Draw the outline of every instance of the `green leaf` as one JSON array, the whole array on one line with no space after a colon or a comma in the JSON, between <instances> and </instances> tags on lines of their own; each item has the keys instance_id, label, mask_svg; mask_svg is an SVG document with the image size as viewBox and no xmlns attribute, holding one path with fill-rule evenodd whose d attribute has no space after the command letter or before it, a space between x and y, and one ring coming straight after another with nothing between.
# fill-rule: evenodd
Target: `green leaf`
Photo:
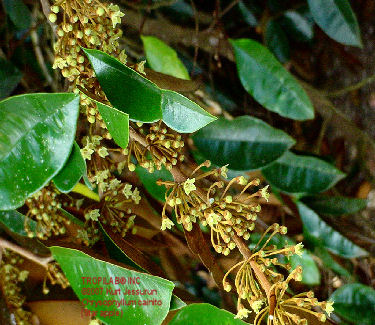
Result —
<instances>
[{"instance_id":1,"label":"green leaf","mask_svg":"<svg viewBox=\"0 0 375 325\"><path fill-rule=\"evenodd\" d=\"M368 201L364 199L353 198L338 196L334 196L319 195L315 196L310 196L302 198L303 202L315 211L322 214L332 215L336 215L351 214L358 212L366 208Z\"/></svg>"},{"instance_id":2,"label":"green leaf","mask_svg":"<svg viewBox=\"0 0 375 325\"><path fill-rule=\"evenodd\" d=\"M78 144L74 142L72 150L68 159L65 165L60 171L53 179L53 181L58 190L64 193L70 192L79 181L82 176L86 174L86 164L81 154Z\"/></svg>"},{"instance_id":3,"label":"green leaf","mask_svg":"<svg viewBox=\"0 0 375 325\"><path fill-rule=\"evenodd\" d=\"M308 234L318 240L323 247L326 248L335 254L347 258L352 258L364 256L368 255L368 253L335 230L319 217L316 213L301 202L296 202L298 209L300 215L303 223L304 229Z\"/></svg>"},{"instance_id":4,"label":"green leaf","mask_svg":"<svg viewBox=\"0 0 375 325\"><path fill-rule=\"evenodd\" d=\"M26 217L22 214L15 210L11 210L7 211L0 211L0 223L1 223L12 232L18 234L22 236L28 236L26 231L25 230L25 219ZM28 219L27 224L30 230L34 233L35 233L37 224L34 220Z\"/></svg>"},{"instance_id":5,"label":"green leaf","mask_svg":"<svg viewBox=\"0 0 375 325\"><path fill-rule=\"evenodd\" d=\"M210 160L215 164L221 166L229 164L229 168L236 170L244 170L257 169L270 163L282 156L295 142L291 137L282 131L274 128L261 120L248 116L242 116L232 120L219 119L202 129L193 136L194 143L205 158Z\"/></svg>"},{"instance_id":6,"label":"green leaf","mask_svg":"<svg viewBox=\"0 0 375 325\"><path fill-rule=\"evenodd\" d=\"M170 311L177 310L182 308L186 306L186 303L181 300L180 298L175 295L172 295L170 306Z\"/></svg>"},{"instance_id":7,"label":"green leaf","mask_svg":"<svg viewBox=\"0 0 375 325\"><path fill-rule=\"evenodd\" d=\"M297 120L305 120L314 118L314 110L309 98L303 89L293 77L277 60L267 48L255 41L250 39L239 39L230 41L234 49L238 73L243 86L256 100L266 108L285 117Z\"/></svg>"},{"instance_id":8,"label":"green leaf","mask_svg":"<svg viewBox=\"0 0 375 325\"><path fill-rule=\"evenodd\" d=\"M67 218L75 224L79 226L80 227L84 228L85 227L85 223L76 217L71 214L67 211L61 208L58 210Z\"/></svg>"},{"instance_id":9,"label":"green leaf","mask_svg":"<svg viewBox=\"0 0 375 325\"><path fill-rule=\"evenodd\" d=\"M303 41L312 41L314 34L314 29L313 31L314 22L308 19L307 15L309 15L310 13L307 9L308 14L304 14L297 11L289 10L284 13L282 20L282 26L284 26L288 34L293 35L296 40Z\"/></svg>"},{"instance_id":10,"label":"green leaf","mask_svg":"<svg viewBox=\"0 0 375 325\"><path fill-rule=\"evenodd\" d=\"M86 306L87 309L98 312L97 317L105 322L110 322L111 325L117 325L124 324L124 319L127 324L153 324L160 325L168 313L174 284L167 280L154 276L130 270L96 259L77 250L60 247L51 247L52 254L61 267L78 298L84 303L87 299L95 301L108 301L124 299L128 304L130 300L135 300L136 305L128 306L128 305L117 308L113 305L104 305L96 307L91 305ZM115 277L128 279L138 277L140 278L140 284L107 284L84 284L82 277L97 278L99 277L106 278L109 283L111 277L115 283ZM157 294L151 295L124 295L123 291L128 290L157 290ZM98 294L86 296L82 293L82 289L87 287L94 288L103 288L102 294L99 289ZM123 317L114 316L109 318L101 315L100 311L114 311L118 311L123 313ZM150 300L152 299L161 300L161 305L148 305L138 304L138 301ZM115 290L120 289L121 295L107 295L107 289Z\"/></svg>"},{"instance_id":11,"label":"green leaf","mask_svg":"<svg viewBox=\"0 0 375 325\"><path fill-rule=\"evenodd\" d=\"M329 300L334 301L334 312L346 320L358 325L374 325L375 305L375 290L368 286L358 283L353 283L351 284L346 284L335 291L331 296Z\"/></svg>"},{"instance_id":12,"label":"green leaf","mask_svg":"<svg viewBox=\"0 0 375 325\"><path fill-rule=\"evenodd\" d=\"M191 304L181 309L169 323L169 325L212 325L212 324L219 325L245 325L246 323L238 319L233 318L236 316L225 310L220 309L212 305L204 303L199 304Z\"/></svg>"},{"instance_id":13,"label":"green leaf","mask_svg":"<svg viewBox=\"0 0 375 325\"><path fill-rule=\"evenodd\" d=\"M207 112L194 102L176 92L168 90L162 90L162 108L163 122L172 129L180 133L192 133L200 129L215 120L216 118Z\"/></svg>"},{"instance_id":14,"label":"green leaf","mask_svg":"<svg viewBox=\"0 0 375 325\"><path fill-rule=\"evenodd\" d=\"M312 15L314 19L319 26L326 34L336 41L346 45L350 45L360 47L362 47L362 43L358 23L355 15L351 8L350 4L348 0L308 0L308 4Z\"/></svg>"},{"instance_id":15,"label":"green leaf","mask_svg":"<svg viewBox=\"0 0 375 325\"><path fill-rule=\"evenodd\" d=\"M153 70L169 75L179 78L190 80L189 75L187 70L181 61L178 57L176 51L172 48L159 39L155 37L151 36L141 36L144 46L147 62Z\"/></svg>"},{"instance_id":16,"label":"green leaf","mask_svg":"<svg viewBox=\"0 0 375 325\"><path fill-rule=\"evenodd\" d=\"M321 281L321 277L319 269L316 264L310 251L304 249L302 256L294 255L290 256L288 260L286 257L281 256L280 258L284 258L281 261L285 263L289 262L292 267L289 272L295 269L298 265L302 265L302 283L309 285L319 285ZM279 249L285 248L285 245L296 245L296 241L286 236L276 235L270 240L270 244L275 245ZM262 234L253 233L250 238L252 244L250 247L252 250L258 242ZM269 238L269 235L265 236L265 240Z\"/></svg>"},{"instance_id":17,"label":"green leaf","mask_svg":"<svg viewBox=\"0 0 375 325\"><path fill-rule=\"evenodd\" d=\"M65 93L63 94L30 94L12 97L0 102L0 210L9 210L21 206L26 198L37 191L50 181L61 169L69 156L73 143L75 134L79 103L79 96L72 94Z\"/></svg>"},{"instance_id":18,"label":"green leaf","mask_svg":"<svg viewBox=\"0 0 375 325\"><path fill-rule=\"evenodd\" d=\"M253 27L256 27L258 23L255 14L257 10L254 9L256 8L251 8L251 5L247 2L240 0L238 3L238 5L239 11L245 22L249 25Z\"/></svg>"},{"instance_id":19,"label":"green leaf","mask_svg":"<svg viewBox=\"0 0 375 325\"><path fill-rule=\"evenodd\" d=\"M284 192L289 193L317 193L328 189L334 185L346 175L330 164L317 158L308 156L296 155L290 152L286 152L283 156L273 163L261 170L263 174L269 183Z\"/></svg>"},{"instance_id":20,"label":"green leaf","mask_svg":"<svg viewBox=\"0 0 375 325\"><path fill-rule=\"evenodd\" d=\"M22 0L5 0L3 1L5 10L9 17L16 27L20 30L24 30L29 28L31 23L31 14L28 8L24 3Z\"/></svg>"},{"instance_id":21,"label":"green leaf","mask_svg":"<svg viewBox=\"0 0 375 325\"><path fill-rule=\"evenodd\" d=\"M96 102L99 111L105 123L107 128L113 139L119 146L125 149L127 147L129 140L129 116L128 114L111 107L98 102Z\"/></svg>"},{"instance_id":22,"label":"green leaf","mask_svg":"<svg viewBox=\"0 0 375 325\"><path fill-rule=\"evenodd\" d=\"M22 77L22 73L10 62L2 58L0 58L0 78L1 82L0 91L0 99L2 99L10 95L12 92L16 87L20 81Z\"/></svg>"},{"instance_id":23,"label":"green leaf","mask_svg":"<svg viewBox=\"0 0 375 325\"><path fill-rule=\"evenodd\" d=\"M128 67L109 55L97 50L87 49L83 49L89 59L101 86L111 104L119 110L130 115L128 117L132 120L144 122L154 122L162 118L161 105L161 93L159 88L153 83L134 70Z\"/></svg>"},{"instance_id":24,"label":"green leaf","mask_svg":"<svg viewBox=\"0 0 375 325\"><path fill-rule=\"evenodd\" d=\"M274 20L270 20L266 26L265 39L267 46L278 59L279 61L283 63L287 62L290 58L290 49L288 39L280 24Z\"/></svg>"},{"instance_id":25,"label":"green leaf","mask_svg":"<svg viewBox=\"0 0 375 325\"><path fill-rule=\"evenodd\" d=\"M163 202L165 201L165 194L166 190L165 186L160 186L156 184L157 179L161 179L167 181L173 181L173 177L171 173L163 165L161 170L156 170L152 173L150 173L144 168L138 165L136 168L136 172L142 184L146 189L151 196L156 199Z\"/></svg>"}]
</instances>

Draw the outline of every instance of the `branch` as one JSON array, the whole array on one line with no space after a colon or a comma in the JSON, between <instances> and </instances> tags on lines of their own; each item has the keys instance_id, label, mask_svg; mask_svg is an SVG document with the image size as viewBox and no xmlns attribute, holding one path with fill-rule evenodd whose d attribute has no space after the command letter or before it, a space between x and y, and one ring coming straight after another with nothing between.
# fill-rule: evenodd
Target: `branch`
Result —
<instances>
[{"instance_id":1,"label":"branch","mask_svg":"<svg viewBox=\"0 0 375 325\"><path fill-rule=\"evenodd\" d=\"M0 237L0 248L5 249L9 249L30 260L40 265L45 268L47 268L48 264L49 263L54 260L52 256L44 257L42 257L31 252L22 247L15 244L6 240L6 239Z\"/></svg>"}]
</instances>

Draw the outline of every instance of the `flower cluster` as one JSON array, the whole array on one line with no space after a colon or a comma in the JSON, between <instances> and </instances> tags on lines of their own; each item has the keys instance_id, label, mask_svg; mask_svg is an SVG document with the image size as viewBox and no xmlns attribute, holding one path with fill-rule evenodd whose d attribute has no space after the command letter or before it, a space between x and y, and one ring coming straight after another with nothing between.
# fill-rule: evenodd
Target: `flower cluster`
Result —
<instances>
[{"instance_id":1,"label":"flower cluster","mask_svg":"<svg viewBox=\"0 0 375 325\"><path fill-rule=\"evenodd\" d=\"M101 209L94 208L96 209L89 208L85 213L86 223L90 223L92 224L99 220L104 224L107 224L111 226L115 232L119 232L124 237L130 229L133 233L137 232L134 226L135 215L132 212L131 206L140 202L141 198L138 188L132 189L132 184L124 184L116 178L113 178L108 181L108 189L103 193Z\"/></svg>"},{"instance_id":2,"label":"flower cluster","mask_svg":"<svg viewBox=\"0 0 375 325\"><path fill-rule=\"evenodd\" d=\"M226 274L223 279L223 286L226 291L231 291L232 287L228 281L229 274L238 268L235 278L235 288L238 295L237 306L238 312L236 318L246 318L251 311L243 306L242 300L246 301L250 307L256 314L254 325L260 325L265 317L268 315L268 322L273 321L270 324L290 325L295 324L307 324L307 320L301 316L299 311L303 311L314 315L322 322L326 321L326 316L320 312L313 311L313 307L319 307L329 315L333 310L332 303L328 302L319 302L314 297L312 292L304 293L291 297L286 292L291 280L298 281L302 281L302 267L298 266L292 271L290 264L281 262L277 257L282 255L288 257L296 254L300 256L303 254L303 246L301 243L279 249L273 245L268 244L276 234L285 235L287 231L286 227L275 224L267 229L256 245L250 258L244 260L234 265ZM277 271L278 266L291 272L285 280L283 275ZM264 288L268 286L268 291Z\"/></svg>"},{"instance_id":3,"label":"flower cluster","mask_svg":"<svg viewBox=\"0 0 375 325\"><path fill-rule=\"evenodd\" d=\"M23 259L18 255L6 249L2 251L2 260L0 264L0 290L3 296L5 303L15 319L14 320L16 324L32 325L32 313L24 310L23 305L26 299L23 294L22 296L20 284L26 280L28 276L28 271L20 269L20 265L23 263Z\"/></svg>"},{"instance_id":4,"label":"flower cluster","mask_svg":"<svg viewBox=\"0 0 375 325\"><path fill-rule=\"evenodd\" d=\"M34 233L28 223L29 218L37 222L36 231L36 236L40 239L46 239L53 235L56 236L65 234L66 230L66 226L71 222L66 219L60 211L61 205L57 199L57 192L51 187L46 187L37 192L26 200L26 204L29 209L26 215L25 222L25 230L28 234L29 237L33 237Z\"/></svg>"},{"instance_id":5,"label":"flower cluster","mask_svg":"<svg viewBox=\"0 0 375 325\"><path fill-rule=\"evenodd\" d=\"M267 187L261 189L251 194L244 194L251 187L255 187L260 185L259 179L248 182L243 176L234 178L225 185L224 181L218 179L219 175L225 177L227 169L224 167L220 169L214 169L209 171L190 178L181 183L177 183L168 181L158 181L157 184L166 186L169 191L166 197L166 203L163 209L162 218L163 216L162 229L169 228L172 226L170 219L166 217L166 209L167 205L173 208L176 216L177 222L183 225L186 230L190 232L193 223L199 220L203 226L209 226L211 230L211 241L213 246L217 252L227 255L237 246L233 239L234 234L247 240L250 238L250 233L255 227L254 221L256 220L257 214L261 209L258 199L262 197L268 199ZM241 193L234 196L228 194L233 185L237 185L242 187ZM207 189L204 184L204 180L210 177L215 177L216 181L211 184ZM211 162L207 161L193 171L192 176L203 166L209 167ZM199 187L195 184L202 183Z\"/></svg>"},{"instance_id":6,"label":"flower cluster","mask_svg":"<svg viewBox=\"0 0 375 325\"><path fill-rule=\"evenodd\" d=\"M47 271L46 276L44 280L43 287L43 291L44 295L49 293L49 289L46 285L46 280L48 279L51 283L53 285L58 284L64 289L70 286L70 284L68 280L64 274L61 270L60 266L55 262L52 262L47 265Z\"/></svg>"}]
</instances>

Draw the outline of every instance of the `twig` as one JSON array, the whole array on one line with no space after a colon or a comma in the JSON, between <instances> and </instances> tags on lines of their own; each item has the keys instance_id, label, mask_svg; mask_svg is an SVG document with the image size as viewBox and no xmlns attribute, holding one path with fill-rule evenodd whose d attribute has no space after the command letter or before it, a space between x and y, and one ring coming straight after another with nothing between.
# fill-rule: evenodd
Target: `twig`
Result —
<instances>
[{"instance_id":1,"label":"twig","mask_svg":"<svg viewBox=\"0 0 375 325\"><path fill-rule=\"evenodd\" d=\"M22 247L15 244L6 240L6 239L0 237L0 250L3 249L9 249L30 260L44 267L45 268L47 268L48 264L49 263L54 260L52 256L44 257L38 256Z\"/></svg>"},{"instance_id":2,"label":"twig","mask_svg":"<svg viewBox=\"0 0 375 325\"><path fill-rule=\"evenodd\" d=\"M330 97L338 97L343 95L347 93L361 88L367 84L375 81L375 74L371 76L366 78L355 84L349 86L337 91L332 92L328 92L326 95Z\"/></svg>"},{"instance_id":3,"label":"twig","mask_svg":"<svg viewBox=\"0 0 375 325\"><path fill-rule=\"evenodd\" d=\"M35 27L35 23L33 23L33 25L31 29L30 30L30 35L32 42L34 50L35 55L37 59L39 65L41 69L42 73L46 80L48 85L51 86L52 90L57 93L57 87L54 82L54 81L49 72L45 63L45 60L41 49L39 44L39 40ZM36 16L36 13L37 7L35 7L34 12L34 16Z\"/></svg>"}]
</instances>

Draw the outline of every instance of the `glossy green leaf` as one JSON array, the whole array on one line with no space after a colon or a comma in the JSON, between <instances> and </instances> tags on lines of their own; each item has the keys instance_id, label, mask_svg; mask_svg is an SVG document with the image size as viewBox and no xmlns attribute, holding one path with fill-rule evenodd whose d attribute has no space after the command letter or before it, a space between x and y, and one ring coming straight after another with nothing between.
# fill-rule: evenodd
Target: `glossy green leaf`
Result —
<instances>
[{"instance_id":1,"label":"glossy green leaf","mask_svg":"<svg viewBox=\"0 0 375 325\"><path fill-rule=\"evenodd\" d=\"M76 217L71 214L67 211L61 208L59 210L64 216L75 224L79 226L80 227L84 228L85 227L85 223Z\"/></svg>"},{"instance_id":2,"label":"glossy green leaf","mask_svg":"<svg viewBox=\"0 0 375 325\"><path fill-rule=\"evenodd\" d=\"M350 4L348 0L308 0L308 4L312 15L315 21L324 32L333 39L343 44L362 47L362 43L358 23L355 15L351 8Z\"/></svg>"},{"instance_id":3,"label":"glossy green leaf","mask_svg":"<svg viewBox=\"0 0 375 325\"><path fill-rule=\"evenodd\" d=\"M297 120L305 120L314 118L314 109L306 93L294 78L262 44L250 39L238 39L236 40L231 40L235 55L238 73L242 84L247 91L261 104L266 108L285 117Z\"/></svg>"},{"instance_id":4,"label":"glossy green leaf","mask_svg":"<svg viewBox=\"0 0 375 325\"><path fill-rule=\"evenodd\" d=\"M72 94L65 93L63 94L30 94L12 97L0 102L0 210L7 210L13 209L23 205L25 199L48 183L61 169L69 156L73 143L75 134L79 103L79 96Z\"/></svg>"},{"instance_id":5,"label":"glossy green leaf","mask_svg":"<svg viewBox=\"0 0 375 325\"><path fill-rule=\"evenodd\" d=\"M20 81L22 77L22 73L10 62L2 58L0 58L0 78L1 82L0 87L0 99L2 99L10 95L11 93L16 87Z\"/></svg>"},{"instance_id":6,"label":"glossy green leaf","mask_svg":"<svg viewBox=\"0 0 375 325\"><path fill-rule=\"evenodd\" d=\"M3 0L4 7L6 12L15 26L20 30L24 30L29 28L31 23L31 13L27 6L24 4L23 0Z\"/></svg>"},{"instance_id":7,"label":"glossy green leaf","mask_svg":"<svg viewBox=\"0 0 375 325\"><path fill-rule=\"evenodd\" d=\"M129 115L120 111L115 108L108 106L98 102L97 102L97 107L105 123L107 128L113 139L119 146L125 149L127 147L129 140Z\"/></svg>"},{"instance_id":8,"label":"glossy green leaf","mask_svg":"<svg viewBox=\"0 0 375 325\"><path fill-rule=\"evenodd\" d=\"M1 223L12 232L18 234L22 236L27 236L27 234L25 230L25 219L26 217L22 214L15 210L11 210L7 211L0 211L0 223ZM28 219L27 222L28 227L31 231L35 233L36 228L37 224L34 220Z\"/></svg>"},{"instance_id":9,"label":"glossy green leaf","mask_svg":"<svg viewBox=\"0 0 375 325\"><path fill-rule=\"evenodd\" d=\"M216 118L207 112L194 102L176 92L168 90L162 90L162 108L163 122L172 129L180 133L192 133L200 129L215 120Z\"/></svg>"},{"instance_id":10,"label":"glossy green leaf","mask_svg":"<svg viewBox=\"0 0 375 325\"><path fill-rule=\"evenodd\" d=\"M364 199L353 198L338 196L334 196L319 195L315 196L310 196L302 198L303 202L315 211L322 214L332 215L336 215L351 214L358 212L366 208L368 201Z\"/></svg>"},{"instance_id":11,"label":"glossy green leaf","mask_svg":"<svg viewBox=\"0 0 375 325\"><path fill-rule=\"evenodd\" d=\"M190 79L189 75L187 70L181 61L178 57L176 51L172 48L159 39L155 37L151 36L141 36L143 43L145 51L147 62L153 70L182 79Z\"/></svg>"},{"instance_id":12,"label":"glossy green leaf","mask_svg":"<svg viewBox=\"0 0 375 325\"><path fill-rule=\"evenodd\" d=\"M81 154L78 144L74 142L69 158L64 166L60 171L53 179L53 181L58 190L64 193L70 192L79 181L82 176L86 174L86 164Z\"/></svg>"},{"instance_id":13,"label":"glossy green leaf","mask_svg":"<svg viewBox=\"0 0 375 325\"><path fill-rule=\"evenodd\" d=\"M274 20L270 20L267 24L266 28L265 37L266 44L269 50L276 56L279 61L283 63L287 62L290 58L290 51L289 42L287 37L280 24Z\"/></svg>"},{"instance_id":14,"label":"glossy green leaf","mask_svg":"<svg viewBox=\"0 0 375 325\"><path fill-rule=\"evenodd\" d=\"M136 172L142 184L146 189L151 196L160 201L165 202L165 197L166 187L157 185L156 181L160 179L167 181L174 181L172 174L163 166L162 166L161 170L156 170L152 173L150 173L144 168L138 165L136 168Z\"/></svg>"},{"instance_id":15,"label":"glossy green leaf","mask_svg":"<svg viewBox=\"0 0 375 325\"><path fill-rule=\"evenodd\" d=\"M111 104L119 110L130 115L128 117L132 120L144 122L153 122L162 118L161 105L161 93L159 88L153 83L134 70L128 67L109 55L97 50L85 49L85 52L89 59L101 86Z\"/></svg>"},{"instance_id":16,"label":"glossy green leaf","mask_svg":"<svg viewBox=\"0 0 375 325\"><path fill-rule=\"evenodd\" d=\"M263 174L269 183L284 192L291 193L317 193L326 190L334 185L346 175L330 164L317 158L308 156L296 155L290 152L286 152L283 156L273 163L261 170Z\"/></svg>"},{"instance_id":17,"label":"glossy green leaf","mask_svg":"<svg viewBox=\"0 0 375 325\"><path fill-rule=\"evenodd\" d=\"M245 325L246 323L238 319L234 319L235 315L225 310L221 309L209 304L204 303L200 304L191 304L181 309L169 323L169 325L212 325L212 324L219 325Z\"/></svg>"},{"instance_id":18,"label":"glossy green leaf","mask_svg":"<svg viewBox=\"0 0 375 325\"><path fill-rule=\"evenodd\" d=\"M285 263L289 262L292 268L291 268L290 272L298 266L302 266L302 283L309 285L316 285L320 284L321 278L320 271L313 258L311 252L304 248L302 256L293 255L288 258L281 256L280 257L281 262ZM296 245L296 241L286 236L276 235L270 240L270 244L275 245L277 248L281 249L285 247L285 245ZM262 234L255 233L251 235L250 239L252 243L250 247L252 250L258 242ZM266 236L265 239L269 239L269 236Z\"/></svg>"},{"instance_id":19,"label":"glossy green leaf","mask_svg":"<svg viewBox=\"0 0 375 325\"><path fill-rule=\"evenodd\" d=\"M292 36L299 41L312 41L314 34L314 29L313 31L314 22L310 20L307 16L310 15L310 12L306 13L301 12L292 10L289 10L284 13L282 20L282 26L284 26L288 34Z\"/></svg>"},{"instance_id":20,"label":"glossy green leaf","mask_svg":"<svg viewBox=\"0 0 375 325\"><path fill-rule=\"evenodd\" d=\"M374 325L375 305L375 290L368 286L358 283L351 283L343 286L336 290L331 296L329 300L334 301L334 312L346 320L352 322L357 325Z\"/></svg>"},{"instance_id":21,"label":"glossy green leaf","mask_svg":"<svg viewBox=\"0 0 375 325\"><path fill-rule=\"evenodd\" d=\"M231 120L219 119L202 129L193 136L194 143L204 157L210 160L215 164L221 166L229 164L229 168L236 170L244 170L257 169L270 163L282 156L285 151L292 146L295 142L291 137L282 131L274 128L261 120L248 116L244 116Z\"/></svg>"},{"instance_id":22,"label":"glossy green leaf","mask_svg":"<svg viewBox=\"0 0 375 325\"><path fill-rule=\"evenodd\" d=\"M180 298L175 295L172 295L170 306L170 309L171 311L180 309L186 306L186 303L181 300Z\"/></svg>"},{"instance_id":23,"label":"glossy green leaf","mask_svg":"<svg viewBox=\"0 0 375 325\"><path fill-rule=\"evenodd\" d=\"M60 247L51 247L52 254L61 267L64 273L68 279L74 291L83 304L88 299L97 302L102 301L123 300L128 303L131 300L135 300L136 305L125 305L118 308L113 305L106 305L98 306L86 305L87 309L98 312L97 317L105 322L110 322L111 325L118 325L126 323L131 324L153 324L157 325L161 324L169 310L172 292L174 285L172 282L158 277L130 270L96 259L77 250ZM99 277L106 278L109 283L111 277L115 283L115 277L128 279L136 277L140 277L140 284L114 284L83 284L83 277L97 278ZM157 290L157 294L151 295L124 295L124 290L138 290L143 291L144 289L151 290ZM102 294L100 290L96 294L87 296L83 294L82 289L87 287L96 288L103 288ZM114 316L109 318L102 315L99 311L112 311L114 310L123 313L123 317ZM161 305L146 305L140 304L137 302L152 299L161 300ZM116 295L107 294L107 289L115 290L119 290L120 294Z\"/></svg>"},{"instance_id":24,"label":"glossy green leaf","mask_svg":"<svg viewBox=\"0 0 375 325\"><path fill-rule=\"evenodd\" d=\"M304 229L308 234L318 240L323 247L328 249L333 253L346 258L351 258L364 256L368 255L368 253L335 230L319 217L316 213L301 202L297 202L297 207L303 223Z\"/></svg>"}]
</instances>

